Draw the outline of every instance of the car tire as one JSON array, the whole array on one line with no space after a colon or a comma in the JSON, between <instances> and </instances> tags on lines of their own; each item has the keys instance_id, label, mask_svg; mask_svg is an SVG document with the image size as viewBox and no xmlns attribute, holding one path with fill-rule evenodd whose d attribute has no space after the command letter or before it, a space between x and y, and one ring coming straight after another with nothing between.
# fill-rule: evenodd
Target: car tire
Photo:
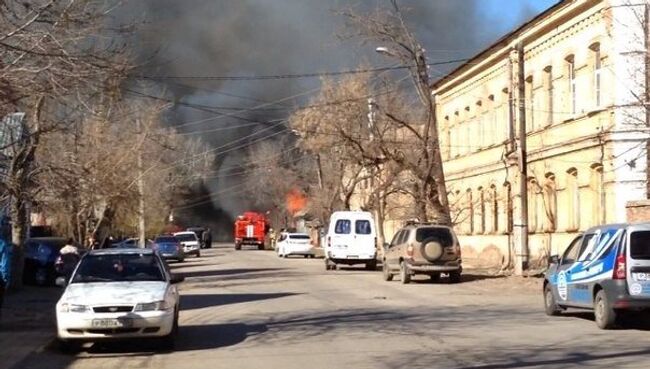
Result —
<instances>
[{"instance_id":1,"label":"car tire","mask_svg":"<svg viewBox=\"0 0 650 369\"><path fill-rule=\"evenodd\" d=\"M236 243L235 246L235 250L241 250L242 247L241 244Z\"/></svg>"},{"instance_id":2,"label":"car tire","mask_svg":"<svg viewBox=\"0 0 650 369\"><path fill-rule=\"evenodd\" d=\"M373 261L371 261L365 264L365 269L371 271L376 271L377 267L377 261L375 260Z\"/></svg>"},{"instance_id":3,"label":"car tire","mask_svg":"<svg viewBox=\"0 0 650 369\"><path fill-rule=\"evenodd\" d=\"M196 257L198 258L202 257L201 256L200 250L198 253L197 251Z\"/></svg>"},{"instance_id":4,"label":"car tire","mask_svg":"<svg viewBox=\"0 0 650 369\"><path fill-rule=\"evenodd\" d=\"M449 279L450 283L454 283L454 284L462 282L461 281L461 272L459 271L455 271L457 272L450 272L449 275Z\"/></svg>"},{"instance_id":5,"label":"car tire","mask_svg":"<svg viewBox=\"0 0 650 369\"><path fill-rule=\"evenodd\" d=\"M306 259L310 256L308 255L307 255L302 256Z\"/></svg>"},{"instance_id":6,"label":"car tire","mask_svg":"<svg viewBox=\"0 0 650 369\"><path fill-rule=\"evenodd\" d=\"M611 329L615 327L616 323L617 314L611 303L608 300L605 291L601 289L596 295L594 302L594 309L595 321L597 325L600 329Z\"/></svg>"},{"instance_id":7,"label":"car tire","mask_svg":"<svg viewBox=\"0 0 650 369\"><path fill-rule=\"evenodd\" d=\"M261 251L265 249L265 248L264 244L260 244L259 246L258 244L258 250L259 250Z\"/></svg>"},{"instance_id":8,"label":"car tire","mask_svg":"<svg viewBox=\"0 0 650 369\"><path fill-rule=\"evenodd\" d=\"M288 259L288 254L284 253L286 254L283 254L282 257L286 259L287 257Z\"/></svg>"},{"instance_id":9,"label":"car tire","mask_svg":"<svg viewBox=\"0 0 650 369\"><path fill-rule=\"evenodd\" d=\"M388 265L386 261L383 261L382 266L382 272L384 281L392 281L393 279L393 274L392 274Z\"/></svg>"},{"instance_id":10,"label":"car tire","mask_svg":"<svg viewBox=\"0 0 650 369\"><path fill-rule=\"evenodd\" d=\"M82 348L83 344L82 342L67 340L57 339L57 345L60 352L67 354L76 354L80 352Z\"/></svg>"},{"instance_id":11,"label":"car tire","mask_svg":"<svg viewBox=\"0 0 650 369\"><path fill-rule=\"evenodd\" d=\"M400 262L400 271L401 283L404 284L409 284L411 281L411 275L407 265L405 261Z\"/></svg>"},{"instance_id":12,"label":"car tire","mask_svg":"<svg viewBox=\"0 0 650 369\"><path fill-rule=\"evenodd\" d=\"M311 254L310 256L309 254L309 258L313 259L314 257L315 259L315 255Z\"/></svg>"},{"instance_id":13,"label":"car tire","mask_svg":"<svg viewBox=\"0 0 650 369\"><path fill-rule=\"evenodd\" d=\"M434 273L429 276L430 277L430 281L435 283L440 281L441 275L440 273Z\"/></svg>"},{"instance_id":14,"label":"car tire","mask_svg":"<svg viewBox=\"0 0 650 369\"><path fill-rule=\"evenodd\" d=\"M177 259L178 263L183 263L184 262L184 258L181 258Z\"/></svg>"},{"instance_id":15,"label":"car tire","mask_svg":"<svg viewBox=\"0 0 650 369\"><path fill-rule=\"evenodd\" d=\"M558 304L553 293L551 285L547 284L544 289L544 293L545 313L549 316L558 316L563 311Z\"/></svg>"}]
</instances>

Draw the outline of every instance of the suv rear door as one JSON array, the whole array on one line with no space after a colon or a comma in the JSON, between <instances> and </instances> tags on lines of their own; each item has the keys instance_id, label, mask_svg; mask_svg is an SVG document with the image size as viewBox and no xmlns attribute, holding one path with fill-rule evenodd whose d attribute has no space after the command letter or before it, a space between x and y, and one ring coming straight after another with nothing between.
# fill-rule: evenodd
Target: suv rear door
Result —
<instances>
[{"instance_id":1,"label":"suv rear door","mask_svg":"<svg viewBox=\"0 0 650 369\"><path fill-rule=\"evenodd\" d=\"M633 229L632 228L627 238L628 240L626 250L623 255L627 254L627 276L628 292L632 298L650 298L650 227Z\"/></svg>"}]
</instances>

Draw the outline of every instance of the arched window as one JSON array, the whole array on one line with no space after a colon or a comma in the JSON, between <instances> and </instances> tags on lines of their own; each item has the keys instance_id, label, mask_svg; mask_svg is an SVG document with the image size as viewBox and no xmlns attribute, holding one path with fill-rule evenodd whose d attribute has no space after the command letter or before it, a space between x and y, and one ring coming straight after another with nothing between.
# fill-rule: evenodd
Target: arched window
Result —
<instances>
[{"instance_id":1,"label":"arched window","mask_svg":"<svg viewBox=\"0 0 650 369\"><path fill-rule=\"evenodd\" d=\"M544 88L546 92L546 125L550 125L553 124L554 116L553 109L554 111L554 103L553 74L553 68L549 64L544 70Z\"/></svg>"},{"instance_id":2,"label":"arched window","mask_svg":"<svg viewBox=\"0 0 650 369\"><path fill-rule=\"evenodd\" d=\"M539 205L538 201L539 189L539 185L537 181L534 177L530 177L528 181L528 230L530 233L534 233L538 231L538 209Z\"/></svg>"},{"instance_id":3,"label":"arched window","mask_svg":"<svg viewBox=\"0 0 650 369\"><path fill-rule=\"evenodd\" d=\"M605 222L604 203L603 178L603 165L599 163L591 165L590 182L590 188L592 196L591 214L592 213L591 225L599 225Z\"/></svg>"},{"instance_id":4,"label":"arched window","mask_svg":"<svg viewBox=\"0 0 650 369\"><path fill-rule=\"evenodd\" d=\"M525 90L526 98L526 123L527 131L530 132L534 131L536 127L535 126L534 112L535 106L535 93L534 89L533 76L531 75L526 78Z\"/></svg>"},{"instance_id":5,"label":"arched window","mask_svg":"<svg viewBox=\"0 0 650 369\"><path fill-rule=\"evenodd\" d=\"M483 187L479 187L477 191L477 197L476 201L475 222L474 233L481 234L485 233L485 227L486 219L485 221L486 214L485 209L486 205L485 198L485 193Z\"/></svg>"},{"instance_id":6,"label":"arched window","mask_svg":"<svg viewBox=\"0 0 650 369\"><path fill-rule=\"evenodd\" d=\"M511 233L513 228L513 213L512 190L510 182L505 182L502 187L501 192L501 211L499 212L501 220L498 222L499 226L499 232L506 234Z\"/></svg>"},{"instance_id":7,"label":"arched window","mask_svg":"<svg viewBox=\"0 0 650 369\"><path fill-rule=\"evenodd\" d=\"M466 189L466 197L465 201L466 201L465 207L467 214L466 226L465 230L465 234L472 234L474 230L474 209L472 191L471 189Z\"/></svg>"},{"instance_id":8,"label":"arched window","mask_svg":"<svg viewBox=\"0 0 650 369\"><path fill-rule=\"evenodd\" d=\"M567 231L577 231L580 227L580 198L578 178L578 172L576 168L570 168L567 172L565 193L566 191L566 198L568 217Z\"/></svg>"},{"instance_id":9,"label":"arched window","mask_svg":"<svg viewBox=\"0 0 650 369\"><path fill-rule=\"evenodd\" d=\"M554 173L548 173L544 176L546 177L543 188L543 200L545 218L544 229L545 232L555 232L557 224L557 198L556 179Z\"/></svg>"},{"instance_id":10,"label":"arched window","mask_svg":"<svg viewBox=\"0 0 650 369\"><path fill-rule=\"evenodd\" d=\"M499 217L498 194L497 189L495 185L491 185L489 191L487 198L487 204L488 202L487 210L486 225L487 229L486 230L487 233L496 233L499 229Z\"/></svg>"},{"instance_id":11,"label":"arched window","mask_svg":"<svg viewBox=\"0 0 650 369\"><path fill-rule=\"evenodd\" d=\"M594 101L594 106L597 108L602 105L602 96L601 92L602 80L602 63L601 48L600 43L595 43L590 46L591 54L591 63L593 70L592 88Z\"/></svg>"},{"instance_id":12,"label":"arched window","mask_svg":"<svg viewBox=\"0 0 650 369\"><path fill-rule=\"evenodd\" d=\"M573 114L577 114L577 78L575 64L575 59L574 55L570 55L565 58L566 66L567 77L568 91L569 92L568 99L568 105L569 111Z\"/></svg>"}]
</instances>

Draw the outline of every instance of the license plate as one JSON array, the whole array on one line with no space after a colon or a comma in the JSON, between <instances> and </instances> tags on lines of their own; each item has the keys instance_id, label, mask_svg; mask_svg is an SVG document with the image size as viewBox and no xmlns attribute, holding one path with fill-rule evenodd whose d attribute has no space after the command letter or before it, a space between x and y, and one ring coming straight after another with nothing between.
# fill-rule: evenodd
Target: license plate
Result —
<instances>
[{"instance_id":1,"label":"license plate","mask_svg":"<svg viewBox=\"0 0 650 369\"><path fill-rule=\"evenodd\" d=\"M93 319L92 324L93 328L127 328L132 326L132 319Z\"/></svg>"},{"instance_id":2,"label":"license plate","mask_svg":"<svg viewBox=\"0 0 650 369\"><path fill-rule=\"evenodd\" d=\"M650 275L647 273L633 273L633 279L636 281L646 281L650 280Z\"/></svg>"},{"instance_id":3,"label":"license plate","mask_svg":"<svg viewBox=\"0 0 650 369\"><path fill-rule=\"evenodd\" d=\"M349 254L348 259L357 259L360 257L357 255L350 255Z\"/></svg>"}]
</instances>

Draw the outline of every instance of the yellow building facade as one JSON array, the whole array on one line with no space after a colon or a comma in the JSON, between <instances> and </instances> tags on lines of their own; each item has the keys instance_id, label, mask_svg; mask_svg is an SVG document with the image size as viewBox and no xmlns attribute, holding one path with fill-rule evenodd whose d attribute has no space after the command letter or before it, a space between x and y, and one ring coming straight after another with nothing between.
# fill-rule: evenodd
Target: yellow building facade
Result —
<instances>
[{"instance_id":1,"label":"yellow building facade","mask_svg":"<svg viewBox=\"0 0 650 369\"><path fill-rule=\"evenodd\" d=\"M519 180L516 151L520 104L525 104L526 135L528 158L527 167L529 250L532 264L550 254L561 253L575 235L591 226L608 222L625 222L625 203L646 197L646 138L645 110L641 107L644 90L644 1L614 0L564 0L497 42L434 84L431 91L436 97L442 151L450 204L466 260L479 264L502 264L512 260L514 251L513 235L519 203ZM524 52L524 78L520 79L517 46L522 43ZM525 84L525 95L518 96L519 83Z\"/></svg>"}]
</instances>

